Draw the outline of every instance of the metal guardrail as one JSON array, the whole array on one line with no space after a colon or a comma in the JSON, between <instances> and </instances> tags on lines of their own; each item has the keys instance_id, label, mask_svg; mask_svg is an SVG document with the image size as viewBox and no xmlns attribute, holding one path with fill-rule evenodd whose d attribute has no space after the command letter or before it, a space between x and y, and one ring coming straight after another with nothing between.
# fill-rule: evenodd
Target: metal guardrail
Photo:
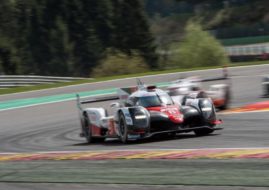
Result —
<instances>
[{"instance_id":1,"label":"metal guardrail","mask_svg":"<svg viewBox=\"0 0 269 190\"><path fill-rule=\"evenodd\" d=\"M9 88L13 87L30 86L42 84L50 84L60 82L68 82L78 80L85 79L87 78L73 77L64 77L46 76L27 75L0 75L0 88Z\"/></svg>"}]
</instances>

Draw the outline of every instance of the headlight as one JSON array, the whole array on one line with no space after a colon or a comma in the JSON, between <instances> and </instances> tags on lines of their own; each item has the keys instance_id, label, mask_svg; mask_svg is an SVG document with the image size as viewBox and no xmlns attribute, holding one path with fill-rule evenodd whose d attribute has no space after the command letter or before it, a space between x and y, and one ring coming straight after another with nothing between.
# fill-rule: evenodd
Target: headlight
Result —
<instances>
[{"instance_id":1,"label":"headlight","mask_svg":"<svg viewBox=\"0 0 269 190\"><path fill-rule=\"evenodd\" d=\"M134 118L137 119L146 119L147 118L146 115L145 111L140 109L136 109L134 112Z\"/></svg>"},{"instance_id":2,"label":"headlight","mask_svg":"<svg viewBox=\"0 0 269 190\"><path fill-rule=\"evenodd\" d=\"M212 102L208 99L204 99L200 101L199 104L200 108L205 119L207 119L211 118L212 114L214 113L213 106Z\"/></svg>"},{"instance_id":3,"label":"headlight","mask_svg":"<svg viewBox=\"0 0 269 190\"><path fill-rule=\"evenodd\" d=\"M135 115L135 119L146 119L146 115Z\"/></svg>"},{"instance_id":4,"label":"headlight","mask_svg":"<svg viewBox=\"0 0 269 190\"><path fill-rule=\"evenodd\" d=\"M206 107L200 109L204 112L211 112L212 110L212 105L211 107Z\"/></svg>"},{"instance_id":5,"label":"headlight","mask_svg":"<svg viewBox=\"0 0 269 190\"><path fill-rule=\"evenodd\" d=\"M134 125L140 128L144 128L148 126L149 126L149 121L148 117L149 117L146 112L145 108L141 108L143 107L139 108L134 108L132 113L134 120Z\"/></svg>"}]
</instances>

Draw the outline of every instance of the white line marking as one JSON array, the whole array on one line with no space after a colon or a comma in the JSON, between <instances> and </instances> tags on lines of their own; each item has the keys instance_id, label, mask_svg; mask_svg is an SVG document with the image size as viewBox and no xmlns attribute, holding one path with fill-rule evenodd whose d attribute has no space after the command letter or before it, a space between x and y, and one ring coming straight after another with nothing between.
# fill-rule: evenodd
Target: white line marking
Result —
<instances>
[{"instance_id":1,"label":"white line marking","mask_svg":"<svg viewBox=\"0 0 269 190\"><path fill-rule=\"evenodd\" d=\"M67 101L71 101L76 99L75 95L74 98L68 98L63 100L59 100L48 102L34 104L21 106L14 107L10 108L0 109L0 113L1 111L5 111L12 110L22 108L27 108L29 107L42 105L49 104L58 103ZM96 96L97 95L90 95L81 97L82 98L88 98ZM115 93L108 93L105 95L110 95Z\"/></svg>"}]
</instances>

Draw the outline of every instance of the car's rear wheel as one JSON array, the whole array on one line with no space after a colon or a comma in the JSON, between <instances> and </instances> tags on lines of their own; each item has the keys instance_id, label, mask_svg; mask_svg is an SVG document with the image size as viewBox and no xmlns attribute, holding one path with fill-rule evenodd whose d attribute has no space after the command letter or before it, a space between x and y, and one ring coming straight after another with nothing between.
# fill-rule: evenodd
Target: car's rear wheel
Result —
<instances>
[{"instance_id":1,"label":"car's rear wheel","mask_svg":"<svg viewBox=\"0 0 269 190\"><path fill-rule=\"evenodd\" d=\"M85 137L88 144L96 142L102 142L106 139L103 137L93 137L92 134L92 129L90 120L87 114L84 114L83 119L83 132Z\"/></svg>"},{"instance_id":2,"label":"car's rear wheel","mask_svg":"<svg viewBox=\"0 0 269 190\"><path fill-rule=\"evenodd\" d=\"M123 114L121 113L120 112L119 120L119 124L120 140L124 143L128 143L128 126L127 126L125 118Z\"/></svg>"},{"instance_id":3,"label":"car's rear wheel","mask_svg":"<svg viewBox=\"0 0 269 190\"><path fill-rule=\"evenodd\" d=\"M86 139L87 143L92 143L93 141L92 134L92 130L90 125L90 121L87 115L88 114L84 114L83 119L83 132Z\"/></svg>"},{"instance_id":4,"label":"car's rear wheel","mask_svg":"<svg viewBox=\"0 0 269 190\"><path fill-rule=\"evenodd\" d=\"M220 110L224 110L228 108L230 101L230 93L229 89L227 89L225 95L225 100L223 105L218 107L219 109Z\"/></svg>"}]
</instances>

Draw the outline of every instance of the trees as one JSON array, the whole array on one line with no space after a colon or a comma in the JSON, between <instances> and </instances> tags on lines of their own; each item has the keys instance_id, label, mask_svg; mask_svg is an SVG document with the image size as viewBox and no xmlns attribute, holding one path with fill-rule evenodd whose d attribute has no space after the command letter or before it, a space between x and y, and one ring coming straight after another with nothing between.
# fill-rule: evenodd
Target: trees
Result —
<instances>
[{"instance_id":1,"label":"trees","mask_svg":"<svg viewBox=\"0 0 269 190\"><path fill-rule=\"evenodd\" d=\"M132 52L132 54L131 55L125 54L117 51L115 52L109 52L107 56L102 61L100 65L99 65L93 70L92 75L96 77L105 76L121 75L126 74L138 73L145 72L149 69L143 57L136 52Z\"/></svg>"},{"instance_id":2,"label":"trees","mask_svg":"<svg viewBox=\"0 0 269 190\"><path fill-rule=\"evenodd\" d=\"M152 35L150 33L146 18L143 14L143 8L138 0L129 1L125 0L61 0L54 1L52 0L1 0L0 9L0 67L6 73L14 74L18 73L27 74L54 75L61 75L88 76L92 69L98 65L105 55L106 49L113 48L131 54L135 49L146 59L148 64L154 67L156 58Z\"/></svg>"},{"instance_id":3,"label":"trees","mask_svg":"<svg viewBox=\"0 0 269 190\"><path fill-rule=\"evenodd\" d=\"M13 3L9 0L1 0L0 5L0 74L13 74L19 73L17 63L18 65L17 59L16 50L13 38L14 36L15 25L14 20L14 8Z\"/></svg>"},{"instance_id":4,"label":"trees","mask_svg":"<svg viewBox=\"0 0 269 190\"><path fill-rule=\"evenodd\" d=\"M138 53L144 57L148 65L152 68L158 68L157 61L157 56L155 53L156 48L154 44L154 39L149 29L149 25L143 12L143 8L139 0L134 0L130 1L126 0L125 1L113 0L114 6L114 37L113 46L118 49L131 56L133 50L137 50Z\"/></svg>"},{"instance_id":5,"label":"trees","mask_svg":"<svg viewBox=\"0 0 269 190\"><path fill-rule=\"evenodd\" d=\"M76 75L84 76L88 76L92 69L97 65L99 61L103 56L104 50L110 46L111 27L110 16L111 9L109 1L81 0L80 1L74 0L67 0L65 5L66 9L66 19L70 36L70 39L73 44L74 67L73 72Z\"/></svg>"},{"instance_id":6,"label":"trees","mask_svg":"<svg viewBox=\"0 0 269 190\"><path fill-rule=\"evenodd\" d=\"M51 59L48 64L49 69L49 74L52 75L56 75L67 76L72 75L72 71L74 70L74 60L73 51L74 47L71 41L70 42L69 32L67 26L60 16L58 17L55 24L56 24L55 28L51 29L49 34L50 38L50 45L49 50L51 57Z\"/></svg>"},{"instance_id":7,"label":"trees","mask_svg":"<svg viewBox=\"0 0 269 190\"><path fill-rule=\"evenodd\" d=\"M184 67L184 68L188 67L211 66L223 65L229 62L224 50L220 43L212 36L207 32L202 30L201 26L198 24L193 22L189 22L186 27L186 35L182 43L179 44L179 52L173 54L172 58L172 62L179 67Z\"/></svg>"}]
</instances>

